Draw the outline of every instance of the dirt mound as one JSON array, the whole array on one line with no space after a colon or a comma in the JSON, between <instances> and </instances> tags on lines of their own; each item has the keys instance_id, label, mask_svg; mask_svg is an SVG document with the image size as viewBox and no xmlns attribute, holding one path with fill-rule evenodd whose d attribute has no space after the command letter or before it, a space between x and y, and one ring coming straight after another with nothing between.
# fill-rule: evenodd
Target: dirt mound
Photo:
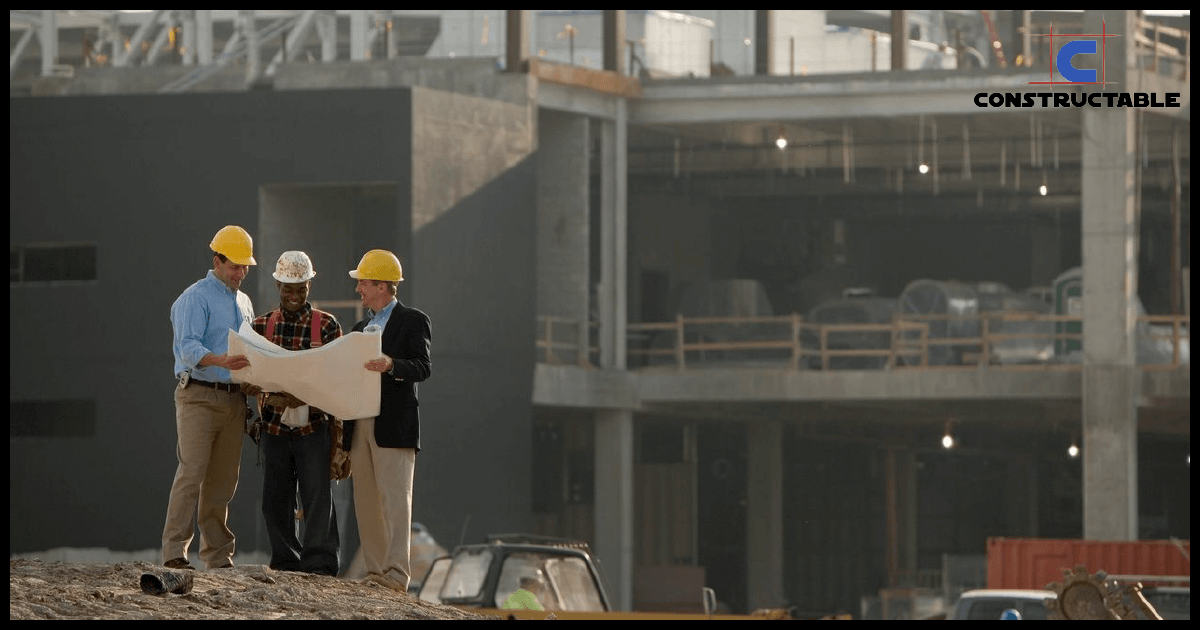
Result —
<instances>
[{"instance_id":1,"label":"dirt mound","mask_svg":"<svg viewBox=\"0 0 1200 630\"><path fill-rule=\"evenodd\" d=\"M227 569L193 571L193 589L184 595L169 594L157 596L141 592L140 582L142 574L162 571L164 567L143 561L102 564L65 563L26 559L10 559L10 620L81 619L382 619L482 620L501 618L474 614L456 608L425 602L411 595L397 593L375 583L272 570L263 565L248 565Z\"/></svg>"}]
</instances>

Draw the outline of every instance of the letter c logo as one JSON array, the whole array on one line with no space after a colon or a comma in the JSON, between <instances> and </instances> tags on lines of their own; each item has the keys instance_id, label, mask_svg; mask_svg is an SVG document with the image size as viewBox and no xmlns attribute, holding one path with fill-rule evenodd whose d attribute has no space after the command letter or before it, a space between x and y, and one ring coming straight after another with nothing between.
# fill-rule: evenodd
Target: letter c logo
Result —
<instances>
[{"instance_id":1,"label":"letter c logo","mask_svg":"<svg viewBox=\"0 0 1200 630\"><path fill-rule=\"evenodd\" d=\"M1071 83L1095 83L1097 79L1097 70L1077 70L1072 64L1072 58L1078 54L1097 54L1097 42L1093 40L1074 40L1063 45L1056 57L1056 64L1061 75Z\"/></svg>"}]
</instances>

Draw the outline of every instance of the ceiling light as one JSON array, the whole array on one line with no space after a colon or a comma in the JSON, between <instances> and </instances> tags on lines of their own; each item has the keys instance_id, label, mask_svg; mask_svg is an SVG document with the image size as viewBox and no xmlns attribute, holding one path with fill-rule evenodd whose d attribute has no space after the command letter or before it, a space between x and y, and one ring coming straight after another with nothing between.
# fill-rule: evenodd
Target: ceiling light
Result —
<instances>
[{"instance_id":1,"label":"ceiling light","mask_svg":"<svg viewBox=\"0 0 1200 630\"><path fill-rule=\"evenodd\" d=\"M941 441L943 448L950 449L956 445L956 441L953 435L953 431L952 431L954 420L950 420L945 423L944 430L944 434Z\"/></svg>"},{"instance_id":2,"label":"ceiling light","mask_svg":"<svg viewBox=\"0 0 1200 630\"><path fill-rule=\"evenodd\" d=\"M788 142L786 138L782 134L776 139L775 143L779 150L783 150L787 148Z\"/></svg>"}]
</instances>

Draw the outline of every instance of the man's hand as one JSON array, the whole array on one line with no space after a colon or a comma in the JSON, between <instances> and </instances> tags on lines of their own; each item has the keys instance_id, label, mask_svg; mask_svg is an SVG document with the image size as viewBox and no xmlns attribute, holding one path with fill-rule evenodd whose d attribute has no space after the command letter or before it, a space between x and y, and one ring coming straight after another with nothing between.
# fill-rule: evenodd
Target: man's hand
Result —
<instances>
[{"instance_id":1,"label":"man's hand","mask_svg":"<svg viewBox=\"0 0 1200 630\"><path fill-rule=\"evenodd\" d=\"M388 372L393 366L393 362L391 358L385 355L379 358L367 362L363 365L366 369L377 372Z\"/></svg>"},{"instance_id":2,"label":"man's hand","mask_svg":"<svg viewBox=\"0 0 1200 630\"><path fill-rule=\"evenodd\" d=\"M198 361L198 366L206 366L213 365L225 368L233 371L243 369L250 366L249 360L243 355L233 355L208 353Z\"/></svg>"},{"instance_id":3,"label":"man's hand","mask_svg":"<svg viewBox=\"0 0 1200 630\"><path fill-rule=\"evenodd\" d=\"M232 371L243 369L250 366L250 361L243 355L221 355L224 356L224 361L222 366Z\"/></svg>"}]
</instances>

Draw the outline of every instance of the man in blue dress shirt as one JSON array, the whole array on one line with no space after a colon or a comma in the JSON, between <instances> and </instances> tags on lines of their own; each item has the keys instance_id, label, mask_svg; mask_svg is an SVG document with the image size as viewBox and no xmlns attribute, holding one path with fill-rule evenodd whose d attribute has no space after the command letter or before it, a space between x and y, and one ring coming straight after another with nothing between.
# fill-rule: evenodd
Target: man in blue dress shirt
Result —
<instances>
[{"instance_id":1,"label":"man in blue dress shirt","mask_svg":"<svg viewBox=\"0 0 1200 630\"><path fill-rule=\"evenodd\" d=\"M238 479L247 408L246 395L257 395L259 388L232 383L230 371L247 367L250 361L243 355L228 356L228 331L254 319L251 299L239 290L250 265L256 264L252 254L252 238L242 227L230 225L219 230L211 242L213 269L202 279L188 287L172 305L170 313L173 331L174 376L179 380L175 392L178 467L172 484L162 538L164 566L177 569L193 569L186 556L194 535L193 518L200 532L199 558L210 568L231 568L236 538L227 525L228 506L234 495Z\"/></svg>"}]
</instances>

